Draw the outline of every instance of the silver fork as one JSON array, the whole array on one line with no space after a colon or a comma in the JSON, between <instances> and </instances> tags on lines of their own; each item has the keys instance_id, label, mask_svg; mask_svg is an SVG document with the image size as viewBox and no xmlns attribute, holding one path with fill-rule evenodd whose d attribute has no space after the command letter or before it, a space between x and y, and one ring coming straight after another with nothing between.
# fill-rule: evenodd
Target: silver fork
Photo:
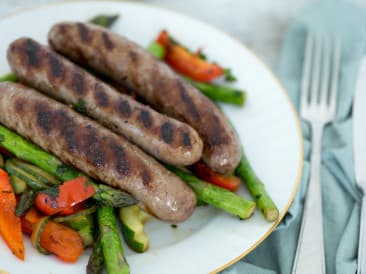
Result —
<instances>
[{"instance_id":1,"label":"silver fork","mask_svg":"<svg viewBox=\"0 0 366 274\"><path fill-rule=\"evenodd\" d=\"M320 173L323 129L325 125L331 122L335 117L336 109L338 98L338 91L339 71L341 55L341 45L339 37L332 38L328 37L323 37L309 33L306 41L301 90L300 113L303 119L307 121L311 127L311 131L312 145L310 179L308 185L297 249L292 271L293 274L313 274L320 273L325 274L325 265L323 231L323 221L322 202Z\"/></svg>"}]
</instances>

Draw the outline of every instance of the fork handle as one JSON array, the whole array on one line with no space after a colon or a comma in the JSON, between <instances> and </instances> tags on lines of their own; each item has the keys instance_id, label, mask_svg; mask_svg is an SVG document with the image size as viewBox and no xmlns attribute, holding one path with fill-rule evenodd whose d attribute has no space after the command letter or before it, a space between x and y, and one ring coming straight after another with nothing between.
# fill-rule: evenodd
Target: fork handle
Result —
<instances>
[{"instance_id":1,"label":"fork handle","mask_svg":"<svg viewBox=\"0 0 366 274\"><path fill-rule=\"evenodd\" d=\"M366 237L365 233L366 225L366 197L364 194L361 203L360 223L359 240L358 252L357 265L357 274L365 274L366 272L366 253L365 255L366 249Z\"/></svg>"},{"instance_id":2,"label":"fork handle","mask_svg":"<svg viewBox=\"0 0 366 274\"><path fill-rule=\"evenodd\" d=\"M322 206L321 183L320 176L321 178L321 154L322 142L323 124L313 123L312 126L312 146L310 179L308 185L303 214L297 249L292 271L293 274L316 274L318 273L325 274L324 240L323 239L323 219Z\"/></svg>"}]
</instances>

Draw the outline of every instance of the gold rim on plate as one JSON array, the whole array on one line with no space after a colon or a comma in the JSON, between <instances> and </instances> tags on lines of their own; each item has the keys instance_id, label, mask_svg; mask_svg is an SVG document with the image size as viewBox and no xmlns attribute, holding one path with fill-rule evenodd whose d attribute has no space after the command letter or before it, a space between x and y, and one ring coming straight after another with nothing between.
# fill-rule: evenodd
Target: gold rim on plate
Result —
<instances>
[{"instance_id":1,"label":"gold rim on plate","mask_svg":"<svg viewBox=\"0 0 366 274\"><path fill-rule=\"evenodd\" d=\"M300 121L294 106L288 94L283 86L277 78L264 62L250 49L239 40L233 36L203 20L197 19L171 9L157 5L148 4L148 3L123 0L107 0L103 3L119 3L123 2L142 6L146 6L153 9L156 9L175 14L182 17L198 22L207 26L229 39L234 41L252 55L278 86L285 96L287 101L294 116L299 138L300 148L300 160L298 166L298 172L295 185L290 198L283 210L279 215L279 217L276 222L272 225L262 237L244 252L232 260L220 267L210 272L210 274L215 274L226 269L240 260L250 253L270 235L279 224L284 217L292 203L299 187L303 170L304 151L301 126L300 125ZM40 4L27 7L17 11L12 12L0 18L0 22L5 19L27 12L43 8L73 3L101 3L97 0L62 0L54 3Z\"/></svg>"}]
</instances>

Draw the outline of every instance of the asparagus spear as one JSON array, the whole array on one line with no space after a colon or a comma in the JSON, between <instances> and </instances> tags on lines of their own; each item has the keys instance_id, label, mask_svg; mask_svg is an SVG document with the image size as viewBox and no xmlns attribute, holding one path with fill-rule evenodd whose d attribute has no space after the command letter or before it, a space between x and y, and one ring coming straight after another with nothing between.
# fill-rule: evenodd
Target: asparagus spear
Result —
<instances>
[{"instance_id":1,"label":"asparagus spear","mask_svg":"<svg viewBox=\"0 0 366 274\"><path fill-rule=\"evenodd\" d=\"M167 166L167 168L178 176L190 186L195 193L198 199L214 206L234 215L236 215L243 219L249 218L252 215L255 208L255 203L249 200L247 200L232 192L222 188L218 187L206 182L199 179L190 173L179 168L172 166Z\"/></svg>"},{"instance_id":2,"label":"asparagus spear","mask_svg":"<svg viewBox=\"0 0 366 274\"><path fill-rule=\"evenodd\" d=\"M101 274L103 269L104 263L103 251L100 239L100 237L99 236L93 246L92 252L89 258L88 263L86 269L86 273L89 274Z\"/></svg>"},{"instance_id":3,"label":"asparagus spear","mask_svg":"<svg viewBox=\"0 0 366 274\"><path fill-rule=\"evenodd\" d=\"M32 206L36 197L37 194L38 193L32 190L26 190L21 196L19 202L17 203L16 210L15 212L17 217L23 216Z\"/></svg>"},{"instance_id":4,"label":"asparagus spear","mask_svg":"<svg viewBox=\"0 0 366 274\"><path fill-rule=\"evenodd\" d=\"M199 82L186 77L185 79L204 94L205 95L212 100L221 102L228 103L240 106L243 106L245 102L246 98L246 93L245 91L236 89L231 87L218 85L216 84Z\"/></svg>"},{"instance_id":5,"label":"asparagus spear","mask_svg":"<svg viewBox=\"0 0 366 274\"><path fill-rule=\"evenodd\" d=\"M108 274L125 274L130 273L129 266L125 258L122 245L117 226L117 220L112 207L97 207L97 217L104 259Z\"/></svg>"},{"instance_id":6,"label":"asparagus spear","mask_svg":"<svg viewBox=\"0 0 366 274\"><path fill-rule=\"evenodd\" d=\"M113 15L109 15L101 14L102 15L98 15L89 20L88 21L88 22L102 27L109 28L118 20L119 16L118 14Z\"/></svg>"},{"instance_id":7,"label":"asparagus spear","mask_svg":"<svg viewBox=\"0 0 366 274\"><path fill-rule=\"evenodd\" d=\"M11 73L8 73L2 76L0 76L0 82L4 82L7 81L12 82L16 82L18 79L16 75L14 73L10 72Z\"/></svg>"},{"instance_id":8,"label":"asparagus spear","mask_svg":"<svg viewBox=\"0 0 366 274\"><path fill-rule=\"evenodd\" d=\"M278 218L279 214L278 209L271 198L267 192L263 183L257 176L250 164L246 156L243 147L242 150L242 154L240 162L238 166L234 172L243 180L252 196L255 200L258 207L266 220L270 221L274 221Z\"/></svg>"},{"instance_id":9,"label":"asparagus spear","mask_svg":"<svg viewBox=\"0 0 366 274\"><path fill-rule=\"evenodd\" d=\"M57 158L41 149L0 124L0 145L12 153L18 158L31 163L39 167L54 176L61 181L66 181L84 175L70 166L63 163ZM96 194L92 197L102 204L106 204L115 207L125 206L135 204L136 200L127 193L102 184L99 185L89 179L90 182L96 190Z\"/></svg>"}]
</instances>

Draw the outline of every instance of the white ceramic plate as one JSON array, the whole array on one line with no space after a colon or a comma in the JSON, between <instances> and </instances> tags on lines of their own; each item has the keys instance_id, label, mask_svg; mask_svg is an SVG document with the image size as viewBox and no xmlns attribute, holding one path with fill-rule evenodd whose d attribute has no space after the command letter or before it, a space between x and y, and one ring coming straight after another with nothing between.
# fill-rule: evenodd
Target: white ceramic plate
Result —
<instances>
[{"instance_id":1,"label":"white ceramic plate","mask_svg":"<svg viewBox=\"0 0 366 274\"><path fill-rule=\"evenodd\" d=\"M137 3L121 2L69 2L32 9L5 18L0 21L1 42L0 47L0 74L10 71L6 61L6 46L13 40L22 36L29 36L46 44L47 32L53 23L64 20L77 20L84 21L100 13L119 13L122 17L112 29L116 32L122 34L146 47L162 28L166 28L179 40L193 49L203 46L208 57L230 68L238 78L237 87L245 88L248 92L248 100L244 108L224 106L224 110L230 117L239 133L247 154L254 168L265 183L268 191L278 206L282 218L293 200L301 174L302 164L302 143L298 120L289 99L280 84L265 66L250 52L236 40L202 22L166 10ZM125 248L128 260L133 274L159 273L205 273L219 271L234 263L252 250L271 233L278 223L267 223L257 210L250 220L241 221L234 217L213 208L207 207L197 209L194 215L187 221L174 229L170 225L154 220L147 224L147 231L151 240L150 250L143 254L136 254ZM65 264L53 257L39 254L32 248L28 239L26 239L26 258L23 263L14 256L0 239L0 269L15 274L46 274L84 273L89 253L85 253L76 264ZM240 191L243 196L250 197L243 187Z\"/></svg>"}]
</instances>

